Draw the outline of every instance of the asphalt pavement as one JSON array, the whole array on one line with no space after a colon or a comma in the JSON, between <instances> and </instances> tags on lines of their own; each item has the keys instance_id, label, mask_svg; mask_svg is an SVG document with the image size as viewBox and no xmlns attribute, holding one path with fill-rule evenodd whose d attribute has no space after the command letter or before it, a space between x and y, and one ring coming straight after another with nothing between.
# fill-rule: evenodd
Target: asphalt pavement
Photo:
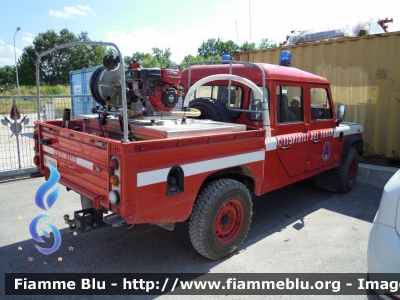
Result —
<instances>
[{"instance_id":1,"label":"asphalt pavement","mask_svg":"<svg viewBox=\"0 0 400 300\"><path fill-rule=\"evenodd\" d=\"M188 223L178 223L172 232L153 225L141 225L106 228L75 236L71 235L64 223L63 216L81 208L79 196L60 185L60 194L54 206L46 213L51 216L51 222L60 230L62 239L60 248L53 254L43 255L35 247L36 242L31 237L28 227L32 219L44 212L35 205L34 198L37 189L45 180L40 178L4 181L0 184L0 199L1 223L4 227L0 234L0 294L4 295L4 273L28 272L51 273L67 272L120 273L138 273L142 272L155 273L276 273L367 273L366 253L368 237L378 206L385 181L362 177L358 178L353 190L346 194L335 193L315 188L312 179L305 180L269 193L260 197L253 196L253 219L248 236L240 250L230 257L217 261L208 260L197 253L191 245L188 230ZM334 299L367 299L366 295L360 296L335 296ZM251 299L280 299L286 296L251 296ZM10 299L30 299L34 296L9 296ZM227 299L227 296L207 296L208 299ZM52 296L47 299L64 299L68 296ZM320 299L321 296L295 297L309 299ZM79 296L79 299L94 299L94 296ZM229 296L229 299L244 299L244 296ZM101 299L116 299L115 296L101 296ZM186 296L181 298L195 299L203 296ZM164 295L156 297L174 299L174 296ZM118 296L117 299L128 299L128 296ZM151 299L157 296L142 297ZM43 295L36 298L44 299ZM334 296L324 296L328 299Z\"/></svg>"}]
</instances>

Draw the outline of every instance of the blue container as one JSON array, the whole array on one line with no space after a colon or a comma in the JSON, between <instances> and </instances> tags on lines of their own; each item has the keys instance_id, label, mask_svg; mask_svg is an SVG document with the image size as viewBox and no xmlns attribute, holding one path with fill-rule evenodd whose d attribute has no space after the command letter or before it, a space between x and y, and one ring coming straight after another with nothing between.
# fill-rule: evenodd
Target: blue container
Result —
<instances>
[{"instance_id":1,"label":"blue container","mask_svg":"<svg viewBox=\"0 0 400 300\"><path fill-rule=\"evenodd\" d=\"M69 72L70 78L70 83L71 95L91 95L87 97L72 97L72 118L74 118L78 115L87 114L91 114L92 108L96 106L96 103L92 97L90 91L90 80L91 76L98 67L99 66L95 67L78 70L72 71Z\"/></svg>"}]
</instances>

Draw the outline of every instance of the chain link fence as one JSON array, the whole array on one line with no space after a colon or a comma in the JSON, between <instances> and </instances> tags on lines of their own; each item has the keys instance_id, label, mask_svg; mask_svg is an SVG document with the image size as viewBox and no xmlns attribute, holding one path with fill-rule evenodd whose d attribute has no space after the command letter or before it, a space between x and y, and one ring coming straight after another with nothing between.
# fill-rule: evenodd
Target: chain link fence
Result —
<instances>
[{"instance_id":1,"label":"chain link fence","mask_svg":"<svg viewBox=\"0 0 400 300\"><path fill-rule=\"evenodd\" d=\"M34 144L33 138L34 124L38 119L38 105L37 96L28 96L24 95L19 97L17 96L0 96L0 114L1 118L0 131L0 178L8 178L28 174L32 172L36 172L36 167L33 162L34 152L33 148ZM57 95L53 96L40 96L40 120L52 120L62 118L64 109L68 108L72 110L73 116L90 113L91 110L95 105L91 95Z\"/></svg>"}]
</instances>

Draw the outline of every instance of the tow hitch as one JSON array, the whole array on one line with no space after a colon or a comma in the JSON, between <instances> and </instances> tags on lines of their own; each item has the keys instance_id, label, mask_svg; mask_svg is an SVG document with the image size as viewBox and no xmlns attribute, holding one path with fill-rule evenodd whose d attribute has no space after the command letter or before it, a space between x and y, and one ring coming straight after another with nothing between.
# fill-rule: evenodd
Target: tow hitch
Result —
<instances>
[{"instance_id":1,"label":"tow hitch","mask_svg":"<svg viewBox=\"0 0 400 300\"><path fill-rule=\"evenodd\" d=\"M68 214L64 215L65 223L69 225L69 229L70 233L74 233L78 230L84 233L95 229L112 226L113 227L117 227L121 226L126 222L123 218L118 215L114 214L107 215L103 217L103 210L96 210L93 208L89 208L81 210L74 212L74 217L72 220Z\"/></svg>"},{"instance_id":2,"label":"tow hitch","mask_svg":"<svg viewBox=\"0 0 400 300\"><path fill-rule=\"evenodd\" d=\"M74 212L74 217L72 220L68 214L64 215L65 223L69 225L70 234L78 230L84 233L96 229L108 226L109 225L103 222L103 210L96 210L92 208L88 208Z\"/></svg>"}]
</instances>

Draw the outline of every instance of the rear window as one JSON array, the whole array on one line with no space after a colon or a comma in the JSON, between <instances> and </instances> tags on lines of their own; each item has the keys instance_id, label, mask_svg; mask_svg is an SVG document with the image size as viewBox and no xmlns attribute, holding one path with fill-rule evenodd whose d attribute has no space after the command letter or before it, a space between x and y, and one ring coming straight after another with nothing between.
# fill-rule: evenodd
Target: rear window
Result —
<instances>
[{"instance_id":1,"label":"rear window","mask_svg":"<svg viewBox=\"0 0 400 300\"><path fill-rule=\"evenodd\" d=\"M228 86L222 85L203 85L198 88L193 94L190 100L193 100L197 98L203 98L208 97L219 100L228 107L235 108L240 108L242 104L243 87L232 85L230 91ZM241 112L229 111L232 118L236 118L239 117Z\"/></svg>"}]
</instances>

